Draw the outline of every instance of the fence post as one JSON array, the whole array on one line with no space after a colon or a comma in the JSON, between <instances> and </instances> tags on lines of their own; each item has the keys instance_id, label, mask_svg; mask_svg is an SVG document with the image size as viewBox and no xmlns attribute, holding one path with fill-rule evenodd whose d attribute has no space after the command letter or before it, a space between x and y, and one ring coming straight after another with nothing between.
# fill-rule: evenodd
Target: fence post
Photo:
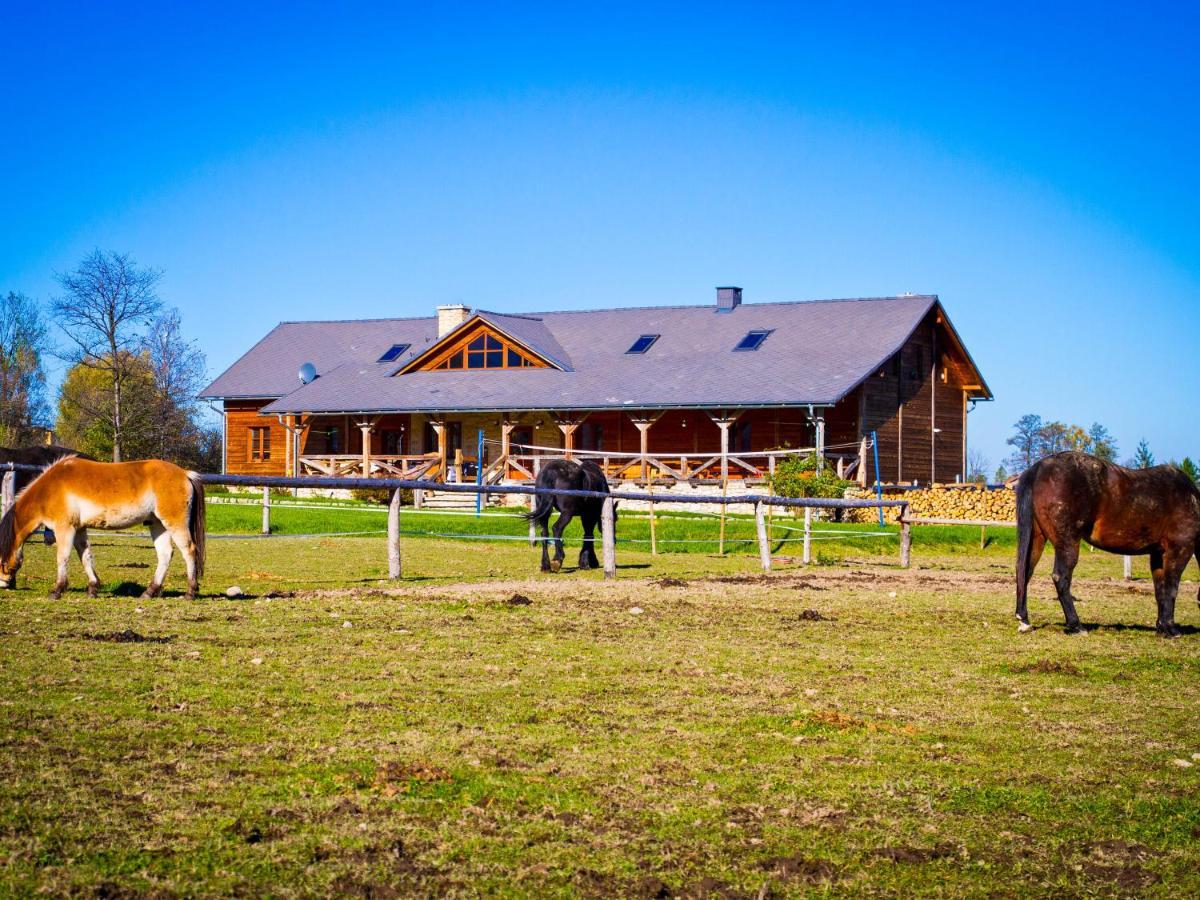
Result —
<instances>
[{"instance_id":1,"label":"fence post","mask_svg":"<svg viewBox=\"0 0 1200 900\"><path fill-rule=\"evenodd\" d=\"M401 578L400 522L401 492L399 488L393 488L391 494L388 513L387 538L388 550L388 576L392 581Z\"/></svg>"},{"instance_id":2,"label":"fence post","mask_svg":"<svg viewBox=\"0 0 1200 900\"><path fill-rule=\"evenodd\" d=\"M653 500L648 502L649 510L649 520L651 551L652 555L657 555L656 519L655 512L655 505ZM648 488L648 492L653 495L653 484L651 483Z\"/></svg>"},{"instance_id":3,"label":"fence post","mask_svg":"<svg viewBox=\"0 0 1200 900\"><path fill-rule=\"evenodd\" d=\"M911 547L911 525L908 519L908 513L909 507L906 505L900 508L901 512L900 519L901 526L900 547L900 563L902 568L908 568L910 565Z\"/></svg>"},{"instance_id":4,"label":"fence post","mask_svg":"<svg viewBox=\"0 0 1200 900\"><path fill-rule=\"evenodd\" d=\"M771 571L771 560L770 549L763 505L761 502L755 502L754 506L757 536L759 547L761 565L764 571Z\"/></svg>"},{"instance_id":5,"label":"fence post","mask_svg":"<svg viewBox=\"0 0 1200 900\"><path fill-rule=\"evenodd\" d=\"M811 526L812 508L805 506L804 511L803 553L803 564L808 566L811 562Z\"/></svg>"},{"instance_id":6,"label":"fence post","mask_svg":"<svg viewBox=\"0 0 1200 900\"><path fill-rule=\"evenodd\" d=\"M1124 580L1128 581L1132 580L1132 557L1126 554L1123 558L1123 576Z\"/></svg>"},{"instance_id":7,"label":"fence post","mask_svg":"<svg viewBox=\"0 0 1200 900\"><path fill-rule=\"evenodd\" d=\"M2 487L0 487L0 517L2 517L12 506L15 501L15 470L11 469L4 473L2 480Z\"/></svg>"},{"instance_id":8,"label":"fence post","mask_svg":"<svg viewBox=\"0 0 1200 900\"><path fill-rule=\"evenodd\" d=\"M601 514L602 541L603 555L604 578L608 580L616 577L615 543L615 530L614 499L609 496L604 499Z\"/></svg>"},{"instance_id":9,"label":"fence post","mask_svg":"<svg viewBox=\"0 0 1200 900\"><path fill-rule=\"evenodd\" d=\"M270 535L270 508L271 504L270 497L270 488L264 486L262 489L262 520L261 533L264 535Z\"/></svg>"}]
</instances>

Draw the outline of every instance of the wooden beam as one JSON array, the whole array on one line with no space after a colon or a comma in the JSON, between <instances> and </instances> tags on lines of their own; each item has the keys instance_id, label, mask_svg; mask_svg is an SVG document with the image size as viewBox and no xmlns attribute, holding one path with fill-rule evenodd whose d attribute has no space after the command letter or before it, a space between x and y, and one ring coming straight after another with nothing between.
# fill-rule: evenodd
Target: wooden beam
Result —
<instances>
[{"instance_id":1,"label":"wooden beam","mask_svg":"<svg viewBox=\"0 0 1200 900\"><path fill-rule=\"evenodd\" d=\"M573 459L574 439L575 432L587 417L589 413L563 413L551 411L551 415L563 434L564 442L564 454L567 459Z\"/></svg>"}]
</instances>

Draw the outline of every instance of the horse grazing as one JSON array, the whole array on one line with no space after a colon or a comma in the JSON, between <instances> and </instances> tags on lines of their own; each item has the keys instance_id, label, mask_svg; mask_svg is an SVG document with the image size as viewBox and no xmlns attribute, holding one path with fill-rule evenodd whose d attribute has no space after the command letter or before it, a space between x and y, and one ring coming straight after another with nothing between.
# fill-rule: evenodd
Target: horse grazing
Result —
<instances>
[{"instance_id":1,"label":"horse grazing","mask_svg":"<svg viewBox=\"0 0 1200 900\"><path fill-rule=\"evenodd\" d=\"M1070 591L1081 539L1102 550L1125 555L1149 555L1157 603L1156 631L1167 638L1182 633L1174 621L1174 608L1181 576L1193 556L1200 558L1200 491L1187 475L1172 465L1134 471L1079 452L1062 452L1039 461L1022 473L1017 485L1018 546L1016 568L1016 612L1020 631L1030 630L1027 613L1027 588L1047 540L1055 549L1053 577L1069 634L1083 630Z\"/></svg>"},{"instance_id":2,"label":"horse grazing","mask_svg":"<svg viewBox=\"0 0 1200 900\"><path fill-rule=\"evenodd\" d=\"M205 554L205 517L204 490L198 474L184 470L166 461L152 460L124 463L102 463L69 456L52 464L22 492L0 522L0 588L13 588L23 559L23 543L40 524L57 532L57 579L50 596L57 600L67 585L67 568L72 546L78 553L88 579L88 597L97 596L99 584L87 535L87 528L118 529L148 523L158 559L157 571L142 597L154 597L160 592L172 557L172 541L180 549L185 559L188 581L187 598L194 598L203 573Z\"/></svg>"},{"instance_id":3,"label":"horse grazing","mask_svg":"<svg viewBox=\"0 0 1200 900\"><path fill-rule=\"evenodd\" d=\"M523 515L527 520L540 526L542 539L541 571L560 571L565 554L562 536L566 527L575 516L580 516L584 529L584 538L579 560L579 569L599 568L600 564L594 551L594 532L601 521L602 498L555 494L538 494L533 509ZM536 487L552 490L585 490L609 494L609 485L603 471L595 463L588 461L578 464L570 460L555 459L542 466L536 481ZM551 513L557 509L559 514L554 526L555 557L550 561L548 550L549 522ZM616 518L614 502L614 530Z\"/></svg>"}]
</instances>

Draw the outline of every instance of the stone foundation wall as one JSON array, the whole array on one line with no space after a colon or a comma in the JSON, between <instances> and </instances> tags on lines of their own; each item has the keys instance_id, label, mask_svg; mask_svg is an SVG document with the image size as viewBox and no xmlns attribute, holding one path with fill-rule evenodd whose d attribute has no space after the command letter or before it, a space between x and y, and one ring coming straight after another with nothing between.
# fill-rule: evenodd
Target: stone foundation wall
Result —
<instances>
[{"instance_id":1,"label":"stone foundation wall","mask_svg":"<svg viewBox=\"0 0 1200 900\"><path fill-rule=\"evenodd\" d=\"M1012 522L1016 520L1015 490L1008 488L990 490L978 485L935 485L928 489L896 491L883 488L884 499L903 499L909 502L911 516L922 517ZM877 521L878 511L871 509L846 510L846 520L857 522ZM872 499L877 495L871 490L852 488L845 493L846 499ZM885 508L885 521L894 523L899 517L900 507Z\"/></svg>"}]
</instances>

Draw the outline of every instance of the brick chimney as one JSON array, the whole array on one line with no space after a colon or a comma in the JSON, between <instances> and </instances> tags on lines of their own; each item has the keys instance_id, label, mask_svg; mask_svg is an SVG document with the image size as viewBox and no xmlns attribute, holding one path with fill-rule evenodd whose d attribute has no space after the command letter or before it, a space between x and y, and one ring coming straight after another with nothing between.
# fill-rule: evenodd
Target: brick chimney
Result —
<instances>
[{"instance_id":1,"label":"brick chimney","mask_svg":"<svg viewBox=\"0 0 1200 900\"><path fill-rule=\"evenodd\" d=\"M467 320L471 310L463 304L449 304L437 306L438 326L438 337L440 338Z\"/></svg>"},{"instance_id":2,"label":"brick chimney","mask_svg":"<svg viewBox=\"0 0 1200 900\"><path fill-rule=\"evenodd\" d=\"M742 303L742 288L730 286L728 287L717 287L717 310L720 312L730 312Z\"/></svg>"}]
</instances>

